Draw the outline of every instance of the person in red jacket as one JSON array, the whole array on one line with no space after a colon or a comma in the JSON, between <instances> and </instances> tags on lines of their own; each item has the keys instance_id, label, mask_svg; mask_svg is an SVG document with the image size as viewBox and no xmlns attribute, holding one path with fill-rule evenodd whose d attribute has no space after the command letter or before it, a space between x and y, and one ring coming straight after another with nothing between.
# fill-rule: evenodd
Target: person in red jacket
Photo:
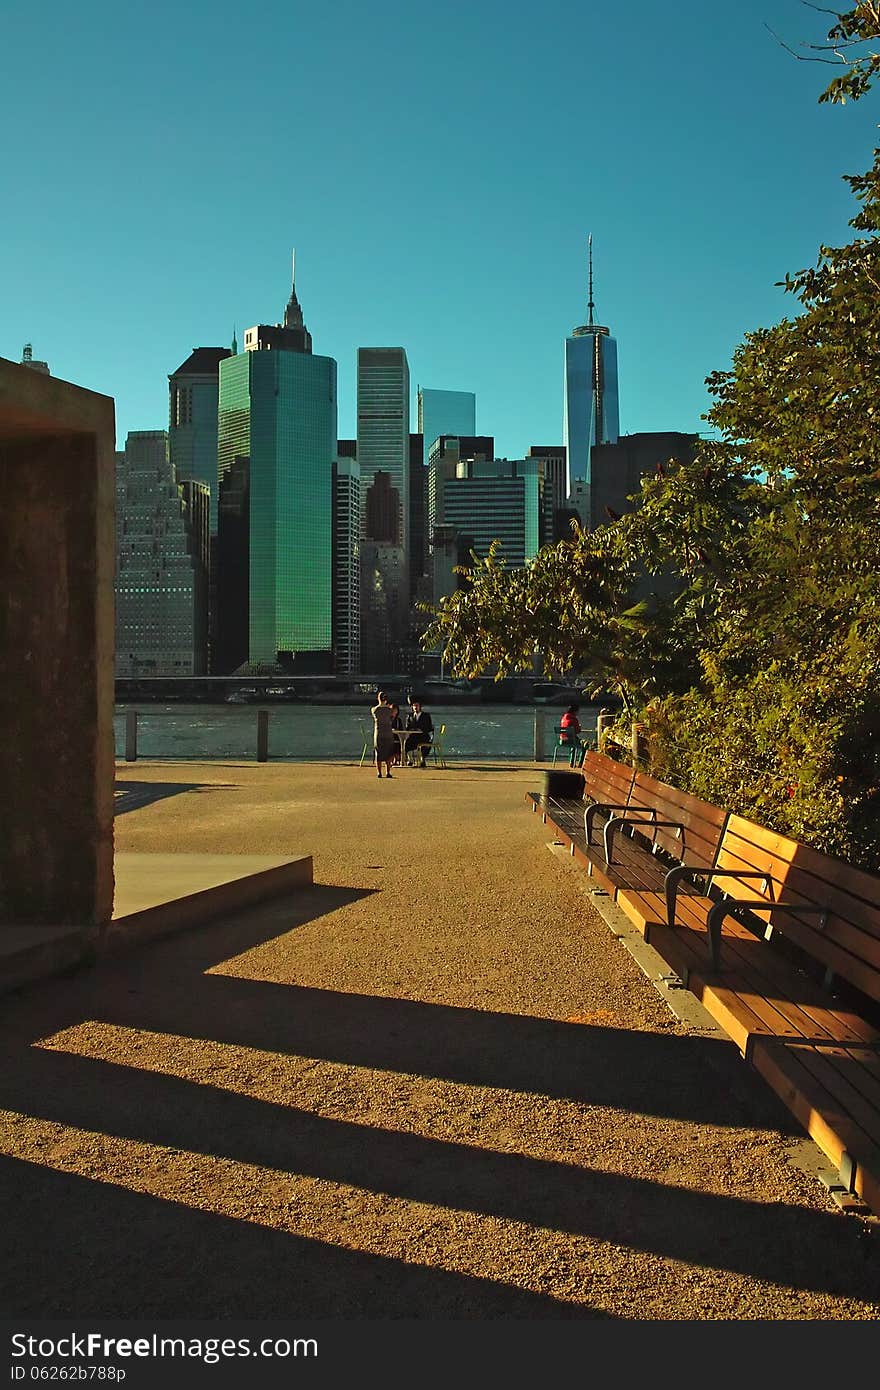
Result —
<instances>
[{"instance_id":1,"label":"person in red jacket","mask_svg":"<svg viewBox=\"0 0 880 1390\"><path fill-rule=\"evenodd\" d=\"M581 726L577 716L579 705L571 705L563 715L560 724L560 742L570 747L570 767L574 768L582 765L585 751L585 745L581 739Z\"/></svg>"}]
</instances>

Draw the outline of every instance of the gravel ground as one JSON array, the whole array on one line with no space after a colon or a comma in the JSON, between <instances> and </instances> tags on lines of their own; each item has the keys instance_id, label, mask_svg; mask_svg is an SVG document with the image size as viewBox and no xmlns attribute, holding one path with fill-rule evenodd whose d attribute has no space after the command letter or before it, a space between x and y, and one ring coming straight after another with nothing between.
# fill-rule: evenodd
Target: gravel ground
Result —
<instances>
[{"instance_id":1,"label":"gravel ground","mask_svg":"<svg viewBox=\"0 0 880 1390\"><path fill-rule=\"evenodd\" d=\"M67 979L41 983L5 1001L2 1045L2 1194L10 1253L0 1280L6 1316L729 1319L878 1319L880 1311L877 1223L839 1213L823 1188L787 1160L801 1132L729 1043L679 1023L590 906L574 869L547 852L547 832L522 804L536 769L471 765L397 772L394 788L351 765L121 764L117 845L127 850L314 853L316 886L297 895L131 952Z\"/></svg>"}]
</instances>

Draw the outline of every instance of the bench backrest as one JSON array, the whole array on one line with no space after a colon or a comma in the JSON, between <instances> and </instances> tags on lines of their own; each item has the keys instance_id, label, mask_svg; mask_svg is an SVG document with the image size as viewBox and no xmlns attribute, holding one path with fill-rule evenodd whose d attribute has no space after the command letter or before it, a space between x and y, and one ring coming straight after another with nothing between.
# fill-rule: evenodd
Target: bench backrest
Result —
<instances>
[{"instance_id":1,"label":"bench backrest","mask_svg":"<svg viewBox=\"0 0 880 1390\"><path fill-rule=\"evenodd\" d=\"M623 806L627 804L634 778L634 770L628 765L617 761L597 752L587 751L581 771L585 779L584 792L585 803L596 802L612 805Z\"/></svg>"},{"instance_id":2,"label":"bench backrest","mask_svg":"<svg viewBox=\"0 0 880 1390\"><path fill-rule=\"evenodd\" d=\"M727 811L662 782L640 771L635 777L629 801L630 808L645 807L656 811L656 822L674 822L678 824L664 826L658 823L655 828L647 827L638 833L683 864L710 867L714 864L728 817Z\"/></svg>"},{"instance_id":3,"label":"bench backrest","mask_svg":"<svg viewBox=\"0 0 880 1390\"><path fill-rule=\"evenodd\" d=\"M764 829L738 816L730 815L715 866L731 872L715 879L715 886L739 901L751 902L761 900L786 904L772 914L760 907L751 910L819 962L875 1000L880 1000L880 879L775 832ZM737 877L744 872L764 872L766 881ZM798 904L827 911L827 917L813 910L798 914Z\"/></svg>"}]
</instances>

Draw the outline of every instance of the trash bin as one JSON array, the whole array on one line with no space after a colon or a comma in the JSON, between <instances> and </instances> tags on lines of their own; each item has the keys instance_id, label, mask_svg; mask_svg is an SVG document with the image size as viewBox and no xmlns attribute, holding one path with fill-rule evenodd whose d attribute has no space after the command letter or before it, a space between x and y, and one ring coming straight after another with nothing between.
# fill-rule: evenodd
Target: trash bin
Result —
<instances>
[{"instance_id":1,"label":"trash bin","mask_svg":"<svg viewBox=\"0 0 880 1390\"><path fill-rule=\"evenodd\" d=\"M543 773L541 795L546 799L558 800L569 799L582 799L586 780L581 772L557 770L553 769Z\"/></svg>"}]
</instances>

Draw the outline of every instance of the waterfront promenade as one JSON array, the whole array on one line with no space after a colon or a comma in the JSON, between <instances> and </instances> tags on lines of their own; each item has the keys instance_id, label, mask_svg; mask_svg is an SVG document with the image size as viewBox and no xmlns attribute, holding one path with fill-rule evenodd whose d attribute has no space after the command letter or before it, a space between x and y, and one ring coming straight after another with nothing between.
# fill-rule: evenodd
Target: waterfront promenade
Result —
<instances>
[{"instance_id":1,"label":"waterfront promenade","mask_svg":"<svg viewBox=\"0 0 880 1390\"><path fill-rule=\"evenodd\" d=\"M722 1035L679 1021L592 908L584 876L547 849L548 832L522 803L540 777L534 765L464 763L396 773L391 786L352 764L118 764L116 837L118 850L314 856L313 888L127 953L68 979L41 982L5 1000L1 1025L2 1189L9 1252L1 1279L6 1313L36 1316L766 1319L877 1319L880 1315L877 1224L841 1214L818 1182L789 1161L804 1137Z\"/></svg>"}]
</instances>

